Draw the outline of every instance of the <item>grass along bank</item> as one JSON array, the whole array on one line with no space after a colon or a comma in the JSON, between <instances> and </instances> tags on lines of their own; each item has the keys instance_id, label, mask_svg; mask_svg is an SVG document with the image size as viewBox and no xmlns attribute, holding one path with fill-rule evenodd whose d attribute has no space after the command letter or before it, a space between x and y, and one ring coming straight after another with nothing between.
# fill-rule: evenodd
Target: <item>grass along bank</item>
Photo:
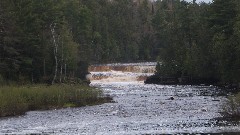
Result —
<instances>
[{"instance_id":1,"label":"grass along bank","mask_svg":"<svg viewBox=\"0 0 240 135\"><path fill-rule=\"evenodd\" d=\"M8 86L0 87L0 117L12 116L24 114L26 112L32 110L40 110L53 109L69 107L77 107L89 105L94 105L109 102L112 98L103 97L102 91L98 89L93 88L86 85L70 85L63 84L59 85L54 85L50 86L44 85L18 86L20 87L12 86Z\"/></svg>"},{"instance_id":2,"label":"grass along bank","mask_svg":"<svg viewBox=\"0 0 240 135\"><path fill-rule=\"evenodd\" d=\"M233 95L229 96L228 95L228 99L223 106L223 111L224 109L223 113L224 117L236 120L240 120L240 93L236 94Z\"/></svg>"}]
</instances>

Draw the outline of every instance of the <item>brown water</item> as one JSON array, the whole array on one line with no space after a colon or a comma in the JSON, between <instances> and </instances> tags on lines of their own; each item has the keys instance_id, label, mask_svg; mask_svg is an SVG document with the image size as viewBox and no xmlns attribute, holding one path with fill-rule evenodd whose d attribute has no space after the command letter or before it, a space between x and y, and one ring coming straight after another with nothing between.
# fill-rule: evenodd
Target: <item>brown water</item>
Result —
<instances>
[{"instance_id":1,"label":"brown water","mask_svg":"<svg viewBox=\"0 0 240 135\"><path fill-rule=\"evenodd\" d=\"M120 64L112 64L100 65L90 66L88 71L92 73L92 77L91 81L94 82L126 82L141 81L143 82L149 76L153 74L154 74L155 70L156 63L152 62L148 62L150 63L138 63Z\"/></svg>"}]
</instances>

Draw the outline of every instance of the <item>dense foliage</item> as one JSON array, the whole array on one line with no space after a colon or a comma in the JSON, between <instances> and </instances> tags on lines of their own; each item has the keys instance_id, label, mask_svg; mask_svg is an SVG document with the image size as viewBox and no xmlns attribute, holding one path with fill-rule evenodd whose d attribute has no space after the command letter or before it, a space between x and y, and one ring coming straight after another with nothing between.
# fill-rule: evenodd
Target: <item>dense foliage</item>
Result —
<instances>
[{"instance_id":1,"label":"dense foliage","mask_svg":"<svg viewBox=\"0 0 240 135\"><path fill-rule=\"evenodd\" d=\"M212 78L220 80L225 83L235 83L240 82L240 46L239 42L240 38L240 0L215 0L211 3L204 3L188 2L180 0L158 0L154 1L148 0L0 0L0 83L4 81L17 81L21 83L47 81L51 83L65 81L70 78L78 77L83 78L87 70L88 63L92 63L146 61L161 61L161 65L158 74L185 76L205 78Z\"/></svg>"},{"instance_id":2,"label":"dense foliage","mask_svg":"<svg viewBox=\"0 0 240 135\"><path fill-rule=\"evenodd\" d=\"M87 71L88 63L97 63L121 61L148 60L152 58L151 53L152 49L151 44L152 39L151 18L152 12L150 9L150 2L147 0L141 2L129 0L0 0L0 83L12 81L16 81L20 83L33 82L45 82L52 83L65 81L71 78L83 78Z\"/></svg>"},{"instance_id":3,"label":"dense foliage","mask_svg":"<svg viewBox=\"0 0 240 135\"><path fill-rule=\"evenodd\" d=\"M157 1L157 12L153 19L153 25L156 31L157 46L159 47L159 59L163 62L161 68L158 68L158 74L176 75L180 77L188 76L190 78L199 78L209 80L218 80L222 83L227 84L237 84L240 80L240 62L239 64L240 56L239 31L240 1L236 0L213 0L213 3L205 4L207 3L200 3L198 4L194 2L190 3L183 1L174 0L170 5L166 0L164 1Z\"/></svg>"}]
</instances>

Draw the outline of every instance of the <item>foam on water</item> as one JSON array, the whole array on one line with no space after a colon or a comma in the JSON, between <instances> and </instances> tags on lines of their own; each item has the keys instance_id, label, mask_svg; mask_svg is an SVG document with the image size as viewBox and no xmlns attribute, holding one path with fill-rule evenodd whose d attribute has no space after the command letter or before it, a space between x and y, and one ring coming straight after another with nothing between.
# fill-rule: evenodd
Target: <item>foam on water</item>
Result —
<instances>
[{"instance_id":1,"label":"foam on water","mask_svg":"<svg viewBox=\"0 0 240 135\"><path fill-rule=\"evenodd\" d=\"M91 82L103 82L101 83L110 82L136 82L140 81L142 82L149 76L153 75L155 71L155 67L156 63L150 62L152 63L131 63L121 64L117 63L113 64L108 64L102 65L90 66L89 71L89 73L90 71L92 76L91 78Z\"/></svg>"}]
</instances>

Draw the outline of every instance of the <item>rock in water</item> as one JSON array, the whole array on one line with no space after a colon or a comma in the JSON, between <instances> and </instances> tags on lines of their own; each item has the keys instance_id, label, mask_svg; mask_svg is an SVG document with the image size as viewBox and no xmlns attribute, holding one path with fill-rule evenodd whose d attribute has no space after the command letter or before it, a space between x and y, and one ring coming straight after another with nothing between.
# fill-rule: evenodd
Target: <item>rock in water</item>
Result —
<instances>
[{"instance_id":1,"label":"rock in water","mask_svg":"<svg viewBox=\"0 0 240 135\"><path fill-rule=\"evenodd\" d=\"M174 100L174 97L171 97L166 100Z\"/></svg>"},{"instance_id":2,"label":"rock in water","mask_svg":"<svg viewBox=\"0 0 240 135\"><path fill-rule=\"evenodd\" d=\"M86 80L90 81L92 79L92 75L91 74L87 74L86 76Z\"/></svg>"}]
</instances>

